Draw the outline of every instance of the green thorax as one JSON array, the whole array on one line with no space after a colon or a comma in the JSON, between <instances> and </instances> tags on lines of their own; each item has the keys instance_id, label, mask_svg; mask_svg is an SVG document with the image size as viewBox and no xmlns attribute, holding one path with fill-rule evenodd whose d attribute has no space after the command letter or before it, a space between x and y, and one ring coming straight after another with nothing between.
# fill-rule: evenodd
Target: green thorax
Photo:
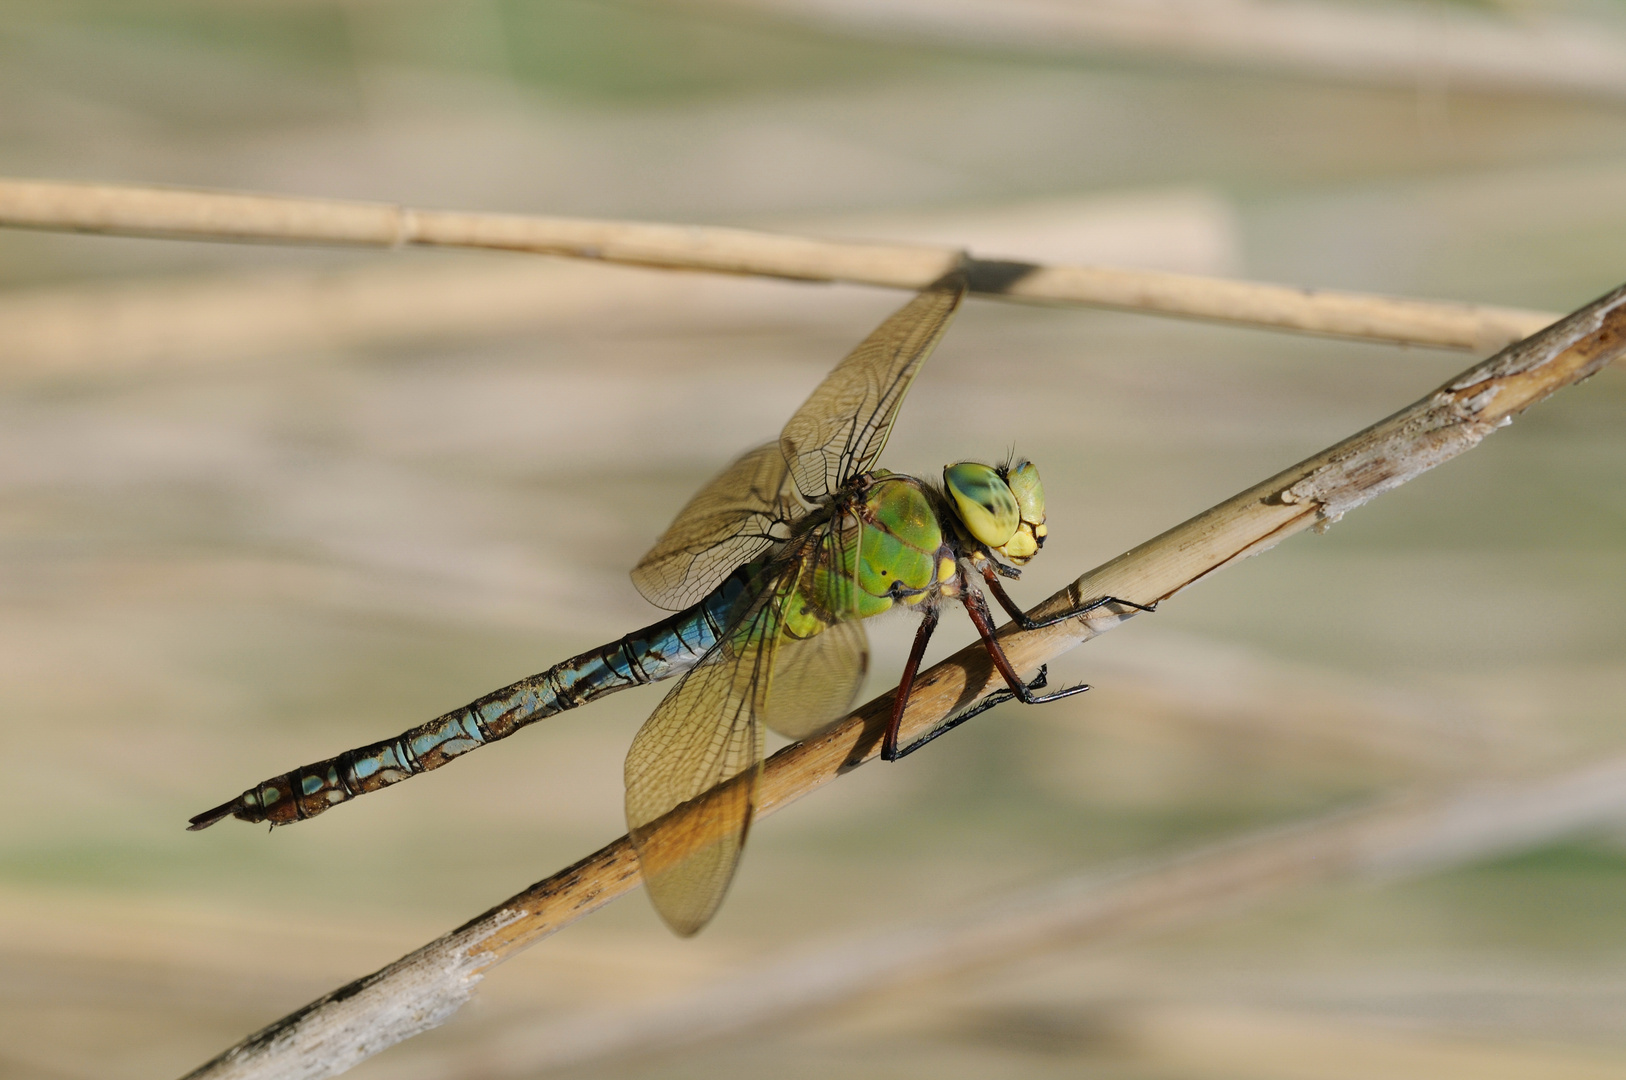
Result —
<instances>
[{"instance_id":1,"label":"green thorax","mask_svg":"<svg viewBox=\"0 0 1626 1080\"><path fill-rule=\"evenodd\" d=\"M833 551L821 544L811 548L803 572L785 609L785 630L795 637L809 637L840 618L865 618L882 613L898 603L918 603L938 586L943 558L952 559L931 495L917 479L879 470L858 482L851 497L826 526Z\"/></svg>"}]
</instances>

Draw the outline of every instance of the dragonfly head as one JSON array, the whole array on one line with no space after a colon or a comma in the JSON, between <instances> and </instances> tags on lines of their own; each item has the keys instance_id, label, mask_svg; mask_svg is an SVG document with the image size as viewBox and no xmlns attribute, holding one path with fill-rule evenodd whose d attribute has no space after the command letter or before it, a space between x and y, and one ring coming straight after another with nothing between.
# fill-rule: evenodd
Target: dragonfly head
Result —
<instances>
[{"instance_id":1,"label":"dragonfly head","mask_svg":"<svg viewBox=\"0 0 1626 1080\"><path fill-rule=\"evenodd\" d=\"M957 514L967 530L974 538L1018 565L1026 564L1042 546L1046 535L1043 491L1036 467L1030 462L1019 459L1005 466L996 467L974 462L960 462L944 468L945 487Z\"/></svg>"}]
</instances>

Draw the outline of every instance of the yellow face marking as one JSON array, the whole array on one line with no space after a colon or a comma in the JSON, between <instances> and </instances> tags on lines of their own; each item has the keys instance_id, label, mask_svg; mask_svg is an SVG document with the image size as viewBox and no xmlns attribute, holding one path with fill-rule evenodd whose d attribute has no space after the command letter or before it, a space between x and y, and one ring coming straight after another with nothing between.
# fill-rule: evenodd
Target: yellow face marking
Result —
<instances>
[{"instance_id":1,"label":"yellow face marking","mask_svg":"<svg viewBox=\"0 0 1626 1080\"><path fill-rule=\"evenodd\" d=\"M1031 532L1025 529L1016 533L1000 550L1011 560L1020 562L1031 558L1038 550L1037 544Z\"/></svg>"},{"instance_id":2,"label":"yellow face marking","mask_svg":"<svg viewBox=\"0 0 1626 1080\"><path fill-rule=\"evenodd\" d=\"M943 557L939 563L937 576L939 583L945 583L953 579L957 571L957 564L953 558Z\"/></svg>"}]
</instances>

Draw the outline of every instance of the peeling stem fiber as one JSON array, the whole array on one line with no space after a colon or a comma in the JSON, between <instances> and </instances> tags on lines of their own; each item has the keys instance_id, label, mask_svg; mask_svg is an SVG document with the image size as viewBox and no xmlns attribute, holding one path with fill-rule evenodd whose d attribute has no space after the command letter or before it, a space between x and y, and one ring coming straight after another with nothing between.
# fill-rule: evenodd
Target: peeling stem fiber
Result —
<instances>
[{"instance_id":1,"label":"peeling stem fiber","mask_svg":"<svg viewBox=\"0 0 1626 1080\"><path fill-rule=\"evenodd\" d=\"M969 256L960 249L940 246L844 242L728 228L412 209L396 205L243 193L0 179L0 226L116 235L391 248L410 245L474 248L545 254L651 267L870 285L918 291L957 266L963 266L974 294L1015 301L1105 307L1321 335L1479 351L1494 350L1552 323L1552 313L1317 290L1140 269L1053 265Z\"/></svg>"},{"instance_id":2,"label":"peeling stem fiber","mask_svg":"<svg viewBox=\"0 0 1626 1080\"><path fill-rule=\"evenodd\" d=\"M1088 598L1112 594L1145 603L1166 598L1223 566L1268 549L1299 530L1335 520L1352 508L1473 447L1517 414L1565 386L1584 380L1626 352L1626 285L1475 366L1416 403L1085 574L1034 610L1036 618L1069 609ZM403 958L283 1018L188 1075L187 1080L320 1078L343 1071L381 1049L442 1022L470 997L482 972L632 889L639 881L636 859L625 836ZM892 709L891 692L866 704L826 735L783 749L764 765L758 814L772 813L876 755ZM901 725L901 740L912 742L989 690L998 680L980 643L962 650L919 676ZM1007 623L999 636L1014 666L1024 674L1129 617L1102 609L1102 614L1023 634ZM669 812L660 833L696 847L710 842L711 800L726 797L725 784Z\"/></svg>"}]
</instances>

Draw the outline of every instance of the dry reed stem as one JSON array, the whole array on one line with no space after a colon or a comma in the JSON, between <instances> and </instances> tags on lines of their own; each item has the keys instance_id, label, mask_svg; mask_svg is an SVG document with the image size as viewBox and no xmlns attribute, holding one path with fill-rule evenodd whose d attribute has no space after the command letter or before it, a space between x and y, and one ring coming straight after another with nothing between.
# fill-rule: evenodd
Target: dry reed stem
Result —
<instances>
[{"instance_id":1,"label":"dry reed stem","mask_svg":"<svg viewBox=\"0 0 1626 1080\"><path fill-rule=\"evenodd\" d=\"M1016 50L1048 56L1136 55L1170 62L1195 62L1254 70L1276 70L1313 78L1395 86L1441 98L1447 89L1563 95L1619 102L1626 99L1626 41L1611 25L1526 10L1511 18L1444 5L1367 5L1309 0L1181 0L1152 4L1123 0L971 0L948 4L933 0L731 0L737 6L767 10L812 23L894 40L946 42L961 48Z\"/></svg>"},{"instance_id":2,"label":"dry reed stem","mask_svg":"<svg viewBox=\"0 0 1626 1080\"><path fill-rule=\"evenodd\" d=\"M0 225L44 230L218 240L397 247L411 244L538 253L652 267L913 289L924 288L967 256L957 248L844 242L725 228L421 210L383 204L234 193L0 179ZM1487 351L1531 335L1553 319L1549 313L1305 289L1148 270L1038 264L971 257L965 264L974 293L1023 302L1100 306L1283 330L1377 341Z\"/></svg>"},{"instance_id":3,"label":"dry reed stem","mask_svg":"<svg viewBox=\"0 0 1626 1080\"><path fill-rule=\"evenodd\" d=\"M1587 378L1626 352L1626 285L1476 366L1420 401L1091 571L1035 609L1038 616L1072 607L1080 598L1111 594L1144 603L1168 597L1227 564L1268 549L1298 531L1326 522L1473 446L1519 412L1563 387ZM314 1078L334 1075L397 1041L441 1023L469 998L482 972L633 888L638 880L637 860L625 837L504 902L448 935L280 1020L191 1073L188 1078ZM758 813L770 814L874 756L892 704L890 692L864 706L825 736L786 748L769 759L762 774ZM983 694L993 681L986 651L974 644L920 675L901 727L905 742L917 738ZM1128 617L1112 614L1023 634L1007 624L1000 636L1015 666L1026 673ZM709 800L727 796L716 788L667 815L671 843L703 844L714 826Z\"/></svg>"},{"instance_id":4,"label":"dry reed stem","mask_svg":"<svg viewBox=\"0 0 1626 1080\"><path fill-rule=\"evenodd\" d=\"M1544 777L1475 785L1264 830L1111 874L1094 873L1067 879L937 924L912 923L811 949L744 976L690 988L654 1002L574 1014L485 1044L471 1061L436 1058L416 1062L409 1072L442 1077L518 1078L601 1059L709 1040L810 1014L890 987L959 975L1040 955L1163 931L1247 910L1296 890L1359 878L1406 878L1539 845L1572 832L1626 818L1626 760L1625 756Z\"/></svg>"},{"instance_id":5,"label":"dry reed stem","mask_svg":"<svg viewBox=\"0 0 1626 1080\"><path fill-rule=\"evenodd\" d=\"M1386 1024L1369 1015L1330 1016L1299 1003L1260 1006L1236 1005L1187 1005L1171 1001L1142 1007L1126 1003L1099 1018L1104 1029L1097 1037L1111 1046L1114 1061L1134 1060L1132 1075L1171 1077L1245 1077L1252 1080L1616 1080L1626 1073L1626 1055L1613 1046L1564 1046L1525 1035L1512 1023L1498 1031L1456 1032L1417 1016L1414 1023Z\"/></svg>"}]
</instances>

